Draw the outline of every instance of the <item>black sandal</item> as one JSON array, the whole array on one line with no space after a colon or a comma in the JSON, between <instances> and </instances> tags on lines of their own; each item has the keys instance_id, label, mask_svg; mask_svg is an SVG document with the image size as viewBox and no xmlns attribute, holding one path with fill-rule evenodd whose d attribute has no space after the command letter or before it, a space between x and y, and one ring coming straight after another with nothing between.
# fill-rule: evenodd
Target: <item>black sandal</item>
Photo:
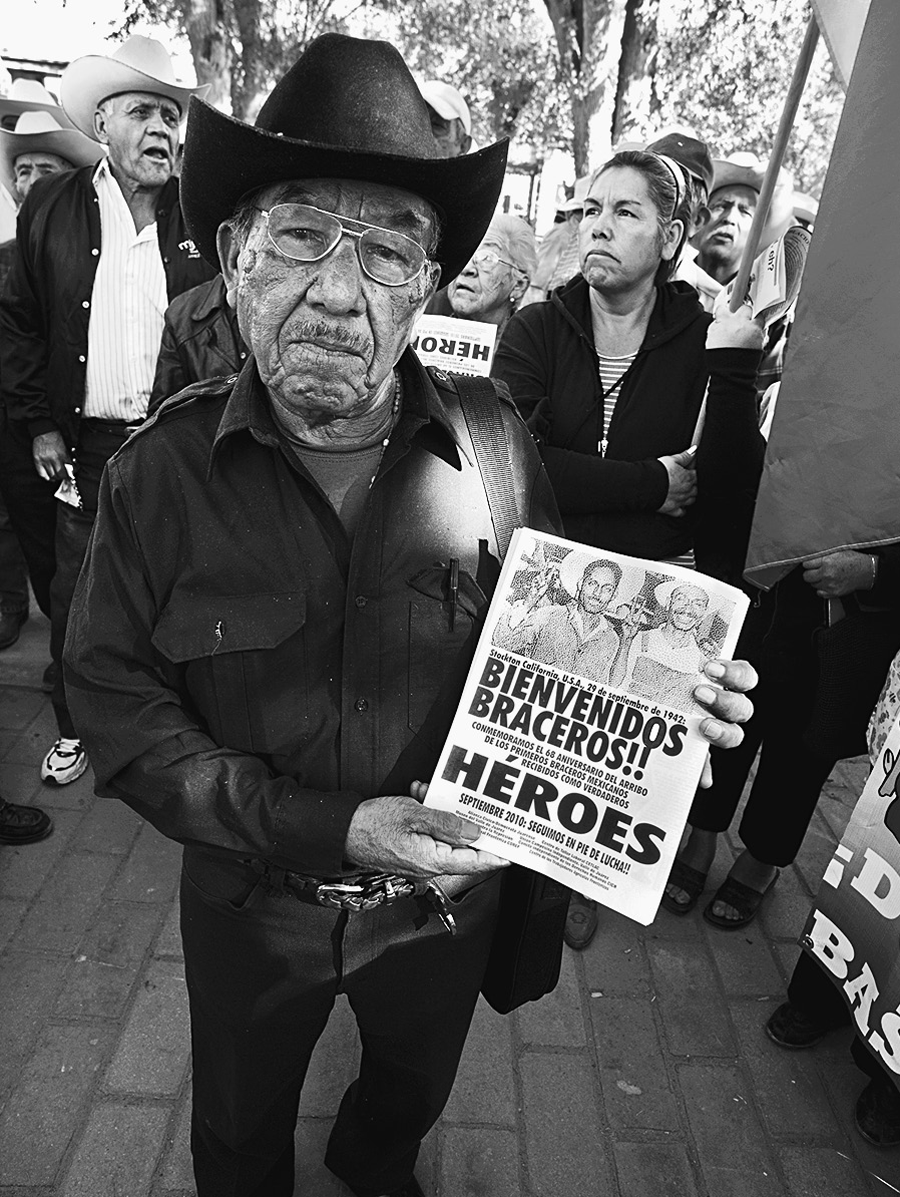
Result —
<instances>
[{"instance_id":1,"label":"black sandal","mask_svg":"<svg viewBox=\"0 0 900 1197\"><path fill-rule=\"evenodd\" d=\"M708 874L685 864L676 858L673 863L666 885L674 885L688 894L690 898L685 902L679 902L669 896L664 889L660 904L669 912L678 915L686 915L694 908L706 885Z\"/></svg>"},{"instance_id":2,"label":"black sandal","mask_svg":"<svg viewBox=\"0 0 900 1197\"><path fill-rule=\"evenodd\" d=\"M735 930L746 926L754 920L765 897L772 888L780 875L780 870L777 870L762 892L757 890L728 876L716 892L703 911L703 917L708 923L722 930ZM712 908L717 901L725 903L738 911L740 918L732 919L714 914Z\"/></svg>"}]
</instances>

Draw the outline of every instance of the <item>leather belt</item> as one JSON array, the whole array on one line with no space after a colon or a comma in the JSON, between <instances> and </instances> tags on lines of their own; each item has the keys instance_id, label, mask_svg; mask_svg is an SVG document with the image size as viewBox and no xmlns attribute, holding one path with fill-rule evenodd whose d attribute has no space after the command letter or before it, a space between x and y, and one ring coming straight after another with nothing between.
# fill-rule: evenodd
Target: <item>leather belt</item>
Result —
<instances>
[{"instance_id":1,"label":"leather belt","mask_svg":"<svg viewBox=\"0 0 900 1197\"><path fill-rule=\"evenodd\" d=\"M143 420L132 422L86 417L80 422L90 431L98 432L110 435L118 435L126 438L143 425Z\"/></svg>"},{"instance_id":2,"label":"leather belt","mask_svg":"<svg viewBox=\"0 0 900 1197\"><path fill-rule=\"evenodd\" d=\"M369 911L383 905L391 905L400 898L417 897L426 899L433 907L447 929L454 935L456 927L444 893L433 880L415 881L401 875L385 873L366 873L330 879L317 878L282 869L256 859L247 862L264 877L271 888L304 902L357 913Z\"/></svg>"}]
</instances>

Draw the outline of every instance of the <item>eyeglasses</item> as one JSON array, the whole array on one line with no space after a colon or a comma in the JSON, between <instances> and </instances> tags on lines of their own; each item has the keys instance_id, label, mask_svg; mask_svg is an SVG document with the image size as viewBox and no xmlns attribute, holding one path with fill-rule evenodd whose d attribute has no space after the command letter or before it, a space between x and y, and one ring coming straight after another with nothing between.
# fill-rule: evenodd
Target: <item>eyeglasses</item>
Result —
<instances>
[{"instance_id":1,"label":"eyeglasses","mask_svg":"<svg viewBox=\"0 0 900 1197\"><path fill-rule=\"evenodd\" d=\"M400 286L412 282L422 271L429 258L422 246L404 234L331 213L306 204L285 203L276 205L270 210L257 209L266 217L268 237L278 252L289 260L303 262L319 262L335 249L344 235L356 238L357 255L364 273L373 280L387 286Z\"/></svg>"},{"instance_id":2,"label":"eyeglasses","mask_svg":"<svg viewBox=\"0 0 900 1197\"><path fill-rule=\"evenodd\" d=\"M488 249L479 249L471 256L469 264L481 268L493 269L499 264L503 264L513 269L521 272L519 267L507 260L500 257L495 251Z\"/></svg>"}]
</instances>

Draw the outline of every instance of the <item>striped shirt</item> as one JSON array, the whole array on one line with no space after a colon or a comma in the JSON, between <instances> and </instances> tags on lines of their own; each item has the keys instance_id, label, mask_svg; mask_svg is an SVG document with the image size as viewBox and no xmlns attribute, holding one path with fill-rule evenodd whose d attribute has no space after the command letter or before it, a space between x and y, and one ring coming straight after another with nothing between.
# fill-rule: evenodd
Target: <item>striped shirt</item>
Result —
<instances>
[{"instance_id":1,"label":"striped shirt","mask_svg":"<svg viewBox=\"0 0 900 1197\"><path fill-rule=\"evenodd\" d=\"M609 430L621 388L621 382L636 356L636 352L620 357L608 356L597 353L599 377L603 395L603 421L602 434L598 444L598 452L605 457Z\"/></svg>"},{"instance_id":2,"label":"striped shirt","mask_svg":"<svg viewBox=\"0 0 900 1197\"><path fill-rule=\"evenodd\" d=\"M145 417L161 341L165 311L168 304L166 278L158 244L156 221L137 233L129 206L105 159L98 166L93 178L100 210L102 246L92 292L88 334L88 353L84 417L134 422Z\"/></svg>"}]
</instances>

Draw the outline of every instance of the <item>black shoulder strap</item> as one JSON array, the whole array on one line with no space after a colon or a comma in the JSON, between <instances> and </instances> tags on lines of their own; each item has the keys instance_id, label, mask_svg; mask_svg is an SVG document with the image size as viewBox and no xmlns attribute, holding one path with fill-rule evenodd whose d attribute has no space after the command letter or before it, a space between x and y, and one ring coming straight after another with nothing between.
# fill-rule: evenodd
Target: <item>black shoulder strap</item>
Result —
<instances>
[{"instance_id":1,"label":"black shoulder strap","mask_svg":"<svg viewBox=\"0 0 900 1197\"><path fill-rule=\"evenodd\" d=\"M509 463L510 455L499 402L493 382L488 378L457 375L452 377L456 387L485 489L501 559L505 554L513 532L522 525Z\"/></svg>"}]
</instances>

